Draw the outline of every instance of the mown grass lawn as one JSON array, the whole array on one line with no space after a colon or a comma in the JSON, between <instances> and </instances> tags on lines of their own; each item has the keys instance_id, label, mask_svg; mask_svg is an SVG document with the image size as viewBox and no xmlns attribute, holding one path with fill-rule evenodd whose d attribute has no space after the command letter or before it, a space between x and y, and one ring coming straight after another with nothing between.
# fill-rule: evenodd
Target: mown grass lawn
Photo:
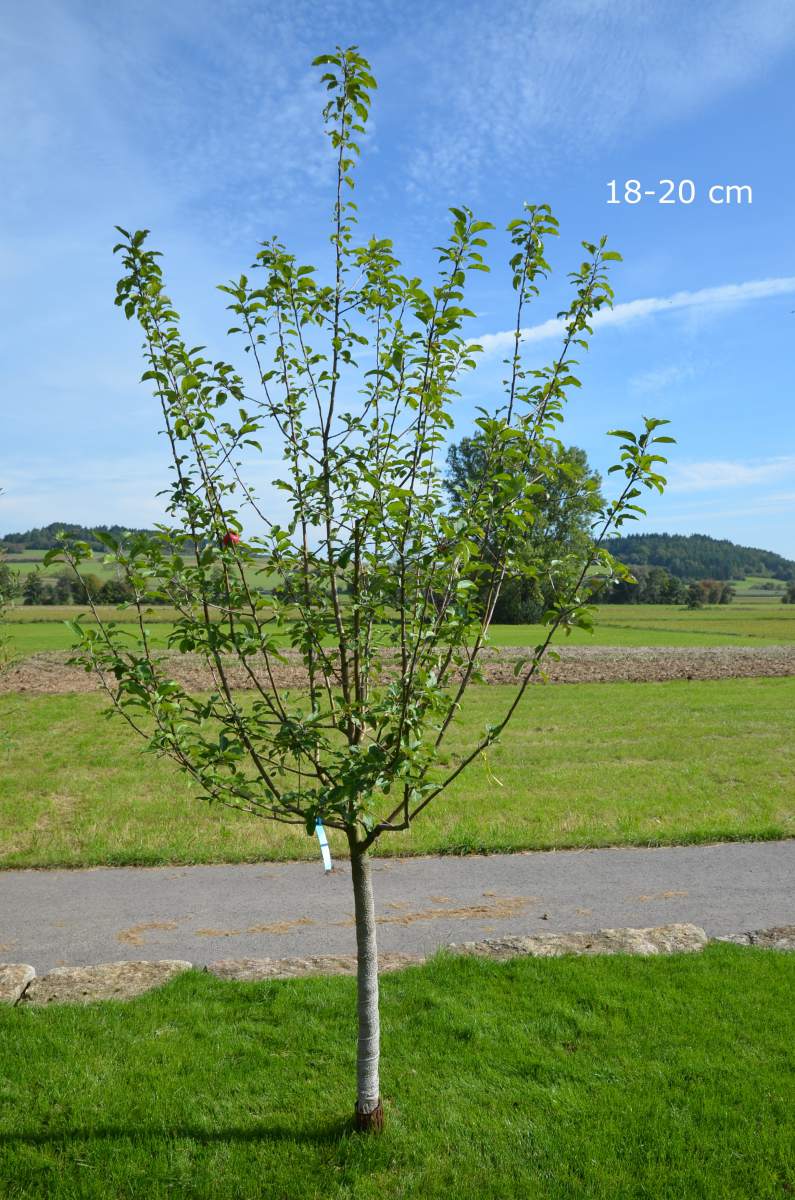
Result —
<instances>
[{"instance_id":1,"label":"mown grass lawn","mask_svg":"<svg viewBox=\"0 0 795 1200\"><path fill-rule=\"evenodd\" d=\"M394 834L379 840L378 854L510 851L537 848L671 843L782 837L795 835L795 740L792 736L795 677L632 684L586 684L532 687L513 723L485 761L478 761L417 820L410 834ZM171 763L154 758L121 720L104 720L105 704L99 695L10 696L0 696L0 727L10 735L11 747L0 748L0 864L4 867L276 860L316 857L316 843L301 832L206 804ZM464 748L509 701L511 687L483 686L471 690L457 744Z\"/></svg>"},{"instance_id":2,"label":"mown grass lawn","mask_svg":"<svg viewBox=\"0 0 795 1200\"><path fill-rule=\"evenodd\" d=\"M654 959L608 958L513 961L507 964L443 958L383 979L383 1084L388 1127L380 1138L352 1134L355 981L343 977L240 986L194 972L132 1003L11 1009L0 1013L0 1195L11 1198L176 1197L301 1200L453 1200L691 1200L773 1200L795 1191L795 1026L791 1001L795 980L795 954L713 945L702 954Z\"/></svg>"}]
</instances>

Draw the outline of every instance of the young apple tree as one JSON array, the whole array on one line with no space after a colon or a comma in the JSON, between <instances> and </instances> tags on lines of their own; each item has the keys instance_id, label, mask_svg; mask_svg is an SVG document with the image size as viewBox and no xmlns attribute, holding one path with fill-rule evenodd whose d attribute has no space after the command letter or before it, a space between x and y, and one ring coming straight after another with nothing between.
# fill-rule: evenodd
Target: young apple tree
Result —
<instances>
[{"instance_id":1,"label":"young apple tree","mask_svg":"<svg viewBox=\"0 0 795 1200\"><path fill-rule=\"evenodd\" d=\"M101 539L133 593L139 633L132 639L112 623L80 625L80 661L98 673L118 712L159 752L177 761L209 800L314 833L318 821L346 836L350 854L358 955L357 1126L369 1130L382 1125L376 927L369 855L380 836L407 829L444 789L499 738L540 670L555 633L589 625L594 582L627 575L606 549L607 534L635 514L642 487L662 489L656 420L647 419L639 436L619 430L621 491L601 507L586 543L555 561L542 555L551 604L543 640L516 663L516 694L464 753L449 755L446 744L480 671L492 616L504 581L537 569L525 551L562 443L556 440L568 391L577 384L574 354L587 347L593 315L613 301L605 266L620 256L601 242L584 244L586 259L571 276L572 302L560 316L560 349L548 366L530 370L522 360L522 321L546 274L545 240L558 230L547 205L530 205L507 227L516 322L502 390L474 421L482 468L451 504L446 502L444 459L461 378L476 367L480 349L463 332L473 315L464 298L470 273L484 271L487 223L455 207L449 233L438 250L438 276L429 287L402 270L389 239L358 240L351 189L375 80L355 46L316 58L329 94L323 116L337 167L331 226L332 270L326 283L274 238L262 244L251 273L224 286L238 337L251 359L247 377L186 342L146 230L120 233L123 270L115 301L144 331L145 379L158 397L173 464L165 522L153 533ZM192 694L170 677L169 658L152 647L144 613L154 598L179 610L170 648L203 658L215 682L210 695ZM262 449L281 454L281 518L254 492L248 462ZM279 686L279 662L286 644L302 659L305 686L296 692ZM59 551L75 570L90 551L84 542ZM263 566L280 581L268 594L255 583ZM230 666L246 678L245 696L230 683Z\"/></svg>"}]
</instances>

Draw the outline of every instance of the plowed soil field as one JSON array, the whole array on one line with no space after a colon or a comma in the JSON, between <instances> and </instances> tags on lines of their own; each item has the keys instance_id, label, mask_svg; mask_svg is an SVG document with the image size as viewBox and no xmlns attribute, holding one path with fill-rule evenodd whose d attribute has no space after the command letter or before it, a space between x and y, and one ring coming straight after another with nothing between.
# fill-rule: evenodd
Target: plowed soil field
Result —
<instances>
[{"instance_id":1,"label":"plowed soil field","mask_svg":"<svg viewBox=\"0 0 795 1200\"><path fill-rule=\"evenodd\" d=\"M742 677L795 675L795 645L754 647L601 647L563 646L558 649L559 661L545 660L545 671L550 681L556 683L601 682L642 682L687 679L707 680ZM100 685L95 676L68 664L68 653L48 652L26 657L0 679L0 692L47 694L96 691ZM215 687L212 673L198 656L171 653L164 656L169 676L193 691L208 691ZM484 673L487 683L513 683L517 658L527 659L527 651L513 648L489 650L484 657ZM274 663L273 674L277 687L306 687L306 672L297 652L285 651L282 661ZM246 689L253 686L250 677L236 663L228 666L229 683L236 688ZM385 674L395 673L390 659L384 659ZM266 687L264 672L255 668L255 674Z\"/></svg>"}]
</instances>

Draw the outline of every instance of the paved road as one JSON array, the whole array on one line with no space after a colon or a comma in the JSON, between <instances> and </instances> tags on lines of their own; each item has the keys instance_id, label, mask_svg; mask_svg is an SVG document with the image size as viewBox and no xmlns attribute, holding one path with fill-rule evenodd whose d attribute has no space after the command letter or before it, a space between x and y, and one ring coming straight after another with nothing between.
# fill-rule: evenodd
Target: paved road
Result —
<instances>
[{"instance_id":1,"label":"paved road","mask_svg":"<svg viewBox=\"0 0 795 1200\"><path fill-rule=\"evenodd\" d=\"M375 861L374 883L382 949L429 952L440 945L502 934L583 930L691 921L715 935L795 922L795 841L654 849L614 849ZM119 959L181 958L200 964L223 958L345 953L355 949L349 867L342 862L326 877L319 863L0 872L0 960L31 963L40 974L57 964L83 965Z\"/></svg>"}]
</instances>

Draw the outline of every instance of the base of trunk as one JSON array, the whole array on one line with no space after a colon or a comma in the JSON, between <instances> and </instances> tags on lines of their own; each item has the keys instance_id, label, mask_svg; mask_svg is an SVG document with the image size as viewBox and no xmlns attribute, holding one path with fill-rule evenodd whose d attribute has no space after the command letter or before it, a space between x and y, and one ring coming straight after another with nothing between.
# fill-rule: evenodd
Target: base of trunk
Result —
<instances>
[{"instance_id":1,"label":"base of trunk","mask_svg":"<svg viewBox=\"0 0 795 1200\"><path fill-rule=\"evenodd\" d=\"M382 1131L384 1123L384 1116L383 1107L380 1099L377 1106L369 1112L364 1112L360 1111L357 1104L355 1111L355 1127L358 1132L378 1132Z\"/></svg>"}]
</instances>

